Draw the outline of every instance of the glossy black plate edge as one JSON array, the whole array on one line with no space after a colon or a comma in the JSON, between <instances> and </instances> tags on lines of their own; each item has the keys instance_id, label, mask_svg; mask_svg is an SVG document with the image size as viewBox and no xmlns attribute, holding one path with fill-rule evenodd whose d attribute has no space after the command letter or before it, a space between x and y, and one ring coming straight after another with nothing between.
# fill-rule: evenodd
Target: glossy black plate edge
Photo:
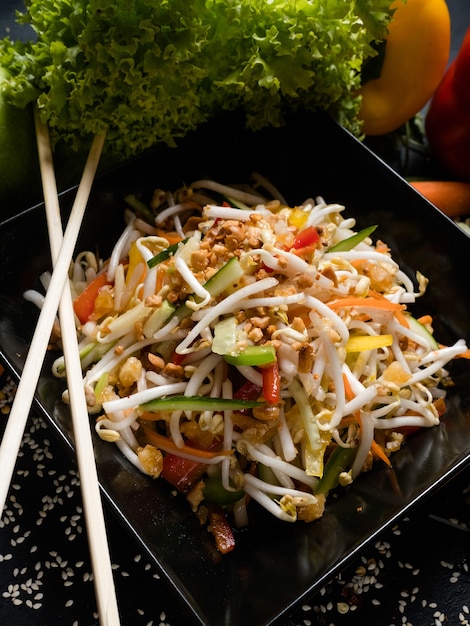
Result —
<instances>
[{"instance_id":1,"label":"glossy black plate edge","mask_svg":"<svg viewBox=\"0 0 470 626\"><path fill-rule=\"evenodd\" d=\"M184 603L190 618L202 626L210 626L196 601L188 591L180 585L178 579L169 566L161 562L149 548L127 518L123 515L122 511L110 495L100 479L99 483L100 491L105 506L130 536L138 548L143 552L159 571L161 577L165 579L175 597L179 597ZM32 411L36 411L42 417L70 458L72 463L76 465L75 449L72 437L63 431L54 419L52 419L49 411L36 395L33 400ZM0 361L13 381L18 383L21 377L21 368L11 360L10 356L0 347ZM93 435L94 445L101 446L101 442Z\"/></svg>"},{"instance_id":2,"label":"glossy black plate edge","mask_svg":"<svg viewBox=\"0 0 470 626\"><path fill-rule=\"evenodd\" d=\"M359 540L350 552L333 564L323 576L319 577L316 581L301 592L298 597L291 601L287 601L284 607L278 610L275 615L266 615L264 623L269 624L273 624L282 618L307 595L318 589L324 583L327 578L331 578L336 572L346 564L359 549L364 547L367 543L387 526L392 523L403 511L411 506L418 501L436 487L442 484L448 479L462 466L468 462L468 454L467 454L436 480L433 485L424 490L416 497L404 507L403 506L396 512L395 516L390 517L385 524L380 524L375 528L374 532L367 537ZM354 149L359 151L360 160L371 165L375 164L377 167L377 159L372 155L366 156L367 150L356 147L354 142ZM351 138L347 139L347 134L332 128L331 130L340 137L341 141L351 141ZM423 206L421 199L415 200L419 206L420 210L426 212L427 217L430 210L428 206ZM441 217L433 218L431 213L430 221L442 225L442 221ZM461 234L456 232L453 234L457 242L461 240ZM381 163L379 168L381 172L388 167ZM409 189L403 187L407 194ZM390 172L391 177L396 175L392 172ZM217 623L204 621L201 623ZM260 621L252 623L262 624ZM243 623L250 623L245 620ZM464 240L468 239L465 235ZM141 538L136 536L137 540ZM399 191L403 191L401 187Z\"/></svg>"}]
</instances>

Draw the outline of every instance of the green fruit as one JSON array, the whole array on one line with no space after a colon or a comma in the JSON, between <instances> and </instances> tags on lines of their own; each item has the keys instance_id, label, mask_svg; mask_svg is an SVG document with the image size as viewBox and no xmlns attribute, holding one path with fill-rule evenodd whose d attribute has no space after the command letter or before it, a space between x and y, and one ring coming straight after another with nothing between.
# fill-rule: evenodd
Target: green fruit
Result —
<instances>
[{"instance_id":1,"label":"green fruit","mask_svg":"<svg viewBox=\"0 0 470 626\"><path fill-rule=\"evenodd\" d=\"M0 90L0 219L4 219L17 213L41 199L40 177L34 126L33 111L31 106L24 109L17 108L7 102L4 94ZM8 79L8 74L5 69L0 68L0 83Z\"/></svg>"}]
</instances>

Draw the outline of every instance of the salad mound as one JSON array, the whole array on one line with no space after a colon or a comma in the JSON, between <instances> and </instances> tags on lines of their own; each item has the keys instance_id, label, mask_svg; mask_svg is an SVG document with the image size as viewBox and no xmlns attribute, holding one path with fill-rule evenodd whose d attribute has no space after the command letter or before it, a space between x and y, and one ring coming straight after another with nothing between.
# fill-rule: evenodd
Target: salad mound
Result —
<instances>
[{"instance_id":1,"label":"salad mound","mask_svg":"<svg viewBox=\"0 0 470 626\"><path fill-rule=\"evenodd\" d=\"M357 231L355 219L343 215L344 207L316 197L292 207L265 178L255 173L253 186L226 186L210 180L198 180L173 192L156 190L149 208L134 197L127 197L126 226L107 260L87 250L76 256L70 275L89 413L96 416L96 431L103 440L115 443L132 464L153 478L161 477L186 496L193 510L214 535L219 550L225 554L235 547L232 528L246 525L252 500L284 522L312 521L322 516L330 490L349 484L376 462L391 465L390 455L399 449L412 429L436 426L445 410L445 386L451 382L446 367L450 360L468 352L463 339L450 346L439 345L433 335L431 316L415 318L408 309L425 291L428 280L418 272L412 279L394 261L385 242L371 239L376 226ZM65 377L64 357L54 362L54 374Z\"/></svg>"}]
</instances>

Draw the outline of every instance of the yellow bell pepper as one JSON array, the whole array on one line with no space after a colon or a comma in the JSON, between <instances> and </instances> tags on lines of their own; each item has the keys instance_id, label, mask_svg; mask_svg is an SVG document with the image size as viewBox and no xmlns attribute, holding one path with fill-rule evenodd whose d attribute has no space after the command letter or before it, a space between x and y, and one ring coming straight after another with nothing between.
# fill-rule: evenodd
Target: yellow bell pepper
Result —
<instances>
[{"instance_id":1,"label":"yellow bell pepper","mask_svg":"<svg viewBox=\"0 0 470 626\"><path fill-rule=\"evenodd\" d=\"M376 349L392 345L393 341L393 336L388 334L383 335L354 335L349 338L346 344L346 352L359 352Z\"/></svg>"},{"instance_id":2,"label":"yellow bell pepper","mask_svg":"<svg viewBox=\"0 0 470 626\"><path fill-rule=\"evenodd\" d=\"M358 118L363 121L362 131L366 135L382 135L396 130L420 111L432 96L444 74L449 59L450 47L450 14L445 0L395 0L390 7L394 10L387 34L384 59L379 78L369 80L359 89L362 100Z\"/></svg>"}]
</instances>

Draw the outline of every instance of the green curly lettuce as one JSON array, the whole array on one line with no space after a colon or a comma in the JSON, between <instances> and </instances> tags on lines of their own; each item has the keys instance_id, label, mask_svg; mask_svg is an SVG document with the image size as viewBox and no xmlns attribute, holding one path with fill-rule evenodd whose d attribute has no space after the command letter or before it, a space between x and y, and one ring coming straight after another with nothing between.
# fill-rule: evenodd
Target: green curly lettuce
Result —
<instances>
[{"instance_id":1,"label":"green curly lettuce","mask_svg":"<svg viewBox=\"0 0 470 626\"><path fill-rule=\"evenodd\" d=\"M28 0L26 11L18 16L18 21L31 26L36 35L35 41L13 42L7 38L0 41L0 65L9 69L10 79L1 85L8 100L21 108L35 101L43 118L49 125L53 142L63 139L77 149L86 138L107 129L107 147L126 158L159 142L175 145L177 139L223 110L241 109L245 112L247 125L254 129L269 125L280 126L287 111L320 109L331 113L336 120L356 134L361 132L357 118L359 99L355 94L364 62L375 54L374 43L384 38L391 15L388 0L138 0Z\"/></svg>"}]
</instances>

